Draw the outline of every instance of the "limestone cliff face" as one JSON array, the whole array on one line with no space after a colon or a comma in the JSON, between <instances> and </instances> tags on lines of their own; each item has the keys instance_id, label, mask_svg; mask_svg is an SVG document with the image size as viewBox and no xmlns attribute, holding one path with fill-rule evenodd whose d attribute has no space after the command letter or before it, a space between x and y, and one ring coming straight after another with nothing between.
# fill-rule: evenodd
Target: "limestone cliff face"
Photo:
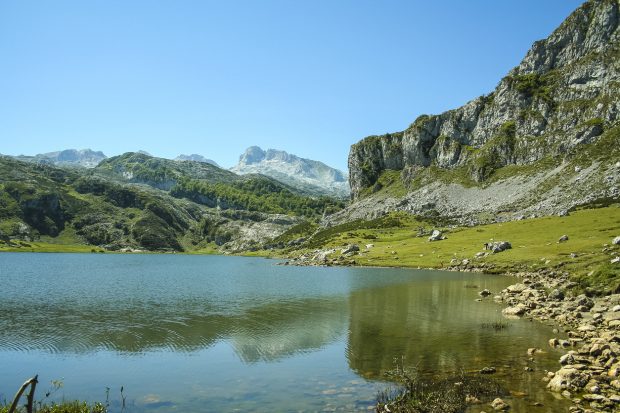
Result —
<instances>
[{"instance_id":1,"label":"limestone cliff face","mask_svg":"<svg viewBox=\"0 0 620 413\"><path fill-rule=\"evenodd\" d=\"M502 79L492 93L473 100L461 107L438 115L422 115L403 132L367 137L351 147L348 162L352 198L359 198L361 191L375 183L382 171L387 169L404 170L403 176L410 176L416 168L434 166L445 169L464 167L471 178L478 182L484 181L492 172L504 166L530 164L548 156L563 155L582 144L591 142L617 123L620 110L620 6L618 0L592 0L585 3L568 17L547 39L535 42L521 63Z\"/></svg>"}]
</instances>

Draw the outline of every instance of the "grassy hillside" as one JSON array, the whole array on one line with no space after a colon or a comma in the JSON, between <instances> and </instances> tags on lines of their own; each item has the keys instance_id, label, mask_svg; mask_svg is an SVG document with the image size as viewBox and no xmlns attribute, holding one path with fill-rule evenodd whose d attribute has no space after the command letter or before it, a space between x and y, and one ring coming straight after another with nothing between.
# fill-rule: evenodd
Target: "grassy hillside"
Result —
<instances>
[{"instance_id":1,"label":"grassy hillside","mask_svg":"<svg viewBox=\"0 0 620 413\"><path fill-rule=\"evenodd\" d=\"M230 242L251 242L257 244L265 240L265 236L275 231L274 236L295 222L295 217L313 219L343 207L343 202L325 198L312 198L299 193L271 179L260 176L241 177L208 164L188 161L179 162L155 158L141 154L126 154L105 161L98 167L91 170L58 168L48 165L27 163L5 157L0 158L0 245L3 250L92 250L84 245L110 250L128 248L155 251L208 251ZM281 214L292 219L276 219L269 214ZM244 226L253 228L254 232L242 231Z\"/></svg>"},{"instance_id":2,"label":"grassy hillside","mask_svg":"<svg viewBox=\"0 0 620 413\"><path fill-rule=\"evenodd\" d=\"M305 233L298 231L288 238L307 237L301 247L283 251L293 258L305 253L311 257L316 249L336 249L329 257L336 258L340 257L340 249L349 244L360 245L360 253L352 257L357 265L368 266L440 268L461 264L465 260L470 260L470 266L480 267L489 272L530 271L543 269L567 271L573 274L579 288L588 288L595 292L620 291L620 263L611 264L611 259L620 254L620 246L612 244L613 237L620 236L620 204L614 204L607 207L577 210L564 217L554 216L470 227L442 227L404 213L393 213L379 219L368 221L359 220L320 230L310 226ZM484 244L493 241L510 241L512 249L476 259L476 253L484 252ZM446 239L429 243L428 238L432 229L441 229ZM568 242L558 242L562 235L568 235Z\"/></svg>"}]
</instances>

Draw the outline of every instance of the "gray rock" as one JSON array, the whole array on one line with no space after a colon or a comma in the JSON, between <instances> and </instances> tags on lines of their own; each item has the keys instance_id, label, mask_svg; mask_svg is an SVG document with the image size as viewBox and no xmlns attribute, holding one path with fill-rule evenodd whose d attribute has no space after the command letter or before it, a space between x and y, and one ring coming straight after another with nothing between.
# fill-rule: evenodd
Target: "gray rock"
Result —
<instances>
[{"instance_id":1,"label":"gray rock","mask_svg":"<svg viewBox=\"0 0 620 413\"><path fill-rule=\"evenodd\" d=\"M341 254L343 255L352 253L357 252L360 250L359 246L355 244L351 244L341 250Z\"/></svg>"},{"instance_id":2,"label":"gray rock","mask_svg":"<svg viewBox=\"0 0 620 413\"><path fill-rule=\"evenodd\" d=\"M496 368L494 367L484 367L478 372L481 374L493 374L496 372Z\"/></svg>"},{"instance_id":3,"label":"gray rock","mask_svg":"<svg viewBox=\"0 0 620 413\"><path fill-rule=\"evenodd\" d=\"M528 288L525 284L519 283L517 284L511 285L506 288L506 290L510 293L516 294L517 293L521 293L527 289Z\"/></svg>"},{"instance_id":4,"label":"gray rock","mask_svg":"<svg viewBox=\"0 0 620 413\"><path fill-rule=\"evenodd\" d=\"M557 392L561 392L565 390L574 390L583 388L587 383L590 377L589 374L583 372L571 366L565 366L555 373L555 375L549 382L547 386L550 390Z\"/></svg>"},{"instance_id":5,"label":"gray rock","mask_svg":"<svg viewBox=\"0 0 620 413\"><path fill-rule=\"evenodd\" d=\"M504 401L500 398L495 398L490 404L493 409L497 411L504 411L509 410L510 406Z\"/></svg>"},{"instance_id":6,"label":"gray rock","mask_svg":"<svg viewBox=\"0 0 620 413\"><path fill-rule=\"evenodd\" d=\"M548 298L552 300L562 301L565 297L564 293L561 290L557 289L553 289L549 294Z\"/></svg>"},{"instance_id":7,"label":"gray rock","mask_svg":"<svg viewBox=\"0 0 620 413\"><path fill-rule=\"evenodd\" d=\"M509 307L508 307L502 310L502 313L505 315L514 316L518 316L523 314L527 311L527 307L523 304L520 303L515 306Z\"/></svg>"},{"instance_id":8,"label":"gray rock","mask_svg":"<svg viewBox=\"0 0 620 413\"><path fill-rule=\"evenodd\" d=\"M569 239L568 235L563 235L559 238L558 243L562 243L568 241Z\"/></svg>"},{"instance_id":9,"label":"gray rock","mask_svg":"<svg viewBox=\"0 0 620 413\"><path fill-rule=\"evenodd\" d=\"M433 230L431 235L428 239L428 241L436 241L443 240L444 238L441 231L434 229L436 230Z\"/></svg>"},{"instance_id":10,"label":"gray rock","mask_svg":"<svg viewBox=\"0 0 620 413\"><path fill-rule=\"evenodd\" d=\"M507 241L499 241L497 242L493 242L490 247L491 251L494 253L498 253L512 248L511 243Z\"/></svg>"},{"instance_id":11,"label":"gray rock","mask_svg":"<svg viewBox=\"0 0 620 413\"><path fill-rule=\"evenodd\" d=\"M620 236L615 237L612 241L612 244L616 245L620 245Z\"/></svg>"}]
</instances>

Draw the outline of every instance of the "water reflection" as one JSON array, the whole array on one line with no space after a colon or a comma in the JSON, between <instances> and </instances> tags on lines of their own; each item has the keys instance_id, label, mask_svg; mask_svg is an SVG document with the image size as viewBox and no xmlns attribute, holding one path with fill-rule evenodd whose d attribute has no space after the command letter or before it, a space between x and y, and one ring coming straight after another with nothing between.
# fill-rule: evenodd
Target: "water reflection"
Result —
<instances>
[{"instance_id":1,"label":"water reflection","mask_svg":"<svg viewBox=\"0 0 620 413\"><path fill-rule=\"evenodd\" d=\"M210 347L218 340L229 340L242 360L246 362L272 361L301 352L315 350L332 342L342 335L346 328L348 318L346 300L341 297L282 301L252 307L240 313L226 314L211 311L209 305L192 301L179 302L174 305L106 306L102 302L89 306L78 306L71 302L40 304L10 300L0 301L0 330L4 332L0 337L0 348L21 351L41 350L56 353L86 353L101 350L110 350L126 353L139 353L149 351L174 351L193 352Z\"/></svg>"},{"instance_id":2,"label":"water reflection","mask_svg":"<svg viewBox=\"0 0 620 413\"><path fill-rule=\"evenodd\" d=\"M20 364L27 363L56 377L66 368L75 379L76 397L100 399L100 390L78 388L118 382L136 388L143 386L145 397L155 391L176 402L158 405L158 411L173 411L179 403L191 403L184 411L198 411L207 398L218 411L231 411L242 406L241 411L298 410L302 404L312 411L335 406L353 406L365 411L377 392L374 384L359 377L375 379L394 367L394 360L405 357L405 363L427 373L448 375L461 370L476 370L489 365L499 368L496 376L518 391L541 394L540 381L545 368L554 369L558 356L547 354L529 362L524 351L529 347L544 347L549 329L520 320L512 322L509 328L499 332L482 328L482 324L500 320L500 307L491 302L476 302L478 289L464 288L471 283L497 292L512 280L479 275L422 271L344 268L305 268L279 267L268 261L228 257L148 256L117 256L2 254L0 258L0 360L11 361L0 381L0 390L14 386L13 378L23 375ZM535 367L537 374L524 373L524 365ZM539 402L550 403L542 395ZM101 370L93 377L91 371Z\"/></svg>"}]
</instances>

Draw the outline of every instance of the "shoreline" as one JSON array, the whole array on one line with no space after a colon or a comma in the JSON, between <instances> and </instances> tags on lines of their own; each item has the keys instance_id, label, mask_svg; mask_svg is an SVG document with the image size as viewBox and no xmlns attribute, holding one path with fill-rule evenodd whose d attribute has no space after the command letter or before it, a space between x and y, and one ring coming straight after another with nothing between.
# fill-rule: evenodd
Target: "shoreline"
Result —
<instances>
[{"instance_id":1,"label":"shoreline","mask_svg":"<svg viewBox=\"0 0 620 413\"><path fill-rule=\"evenodd\" d=\"M312 266L345 266L433 270L457 272L482 272L492 276L501 274L517 278L517 282L498 292L493 291L479 300L493 300L505 306L501 312L506 318L519 317L545 323L550 321L563 328L563 333L568 339L549 338L549 346L566 350L565 354L560 357L557 372L548 372L541 383L547 390L561 395L572 402L571 412L579 413L594 412L620 412L620 294L615 294L591 298L583 294L573 294L576 283L570 280L570 272L553 269L544 269L536 271L484 271L491 268L468 261L442 267L421 268L404 265L391 266L369 265L360 265L353 260L319 262L298 260L254 254L235 254L234 256L249 256L282 260L274 265ZM120 254L160 254L156 252L112 252ZM540 349L523 349L534 358ZM179 253L185 255L214 255L195 253ZM56 253L76 251L36 251ZM25 249L11 252L36 252Z\"/></svg>"},{"instance_id":2,"label":"shoreline","mask_svg":"<svg viewBox=\"0 0 620 413\"><path fill-rule=\"evenodd\" d=\"M549 338L548 346L565 351L558 361L558 370L547 372L541 383L545 390L558 394L572 402L569 412L578 413L601 412L620 412L620 293L590 298L584 294L574 294L573 290L577 285L570 277L570 272L551 269L543 269L536 271L503 271L485 272L485 266L477 266L468 261L462 264L433 268L406 266L384 266L362 265L352 262L329 260L319 263L314 260L292 259L280 265L321 266L347 266L381 268L401 268L410 269L485 273L490 276L503 274L520 280L498 292L480 292L481 300L492 300L503 305L502 314L505 318L524 318L542 323L551 322L563 330L554 329L555 336ZM523 350L533 357L546 349L529 348ZM557 339L560 333L569 339Z\"/></svg>"},{"instance_id":3,"label":"shoreline","mask_svg":"<svg viewBox=\"0 0 620 413\"><path fill-rule=\"evenodd\" d=\"M568 339L564 340L552 336L549 340L549 347L565 349L566 353L560 358L557 371L548 373L541 384L549 391L555 392L572 401L573 405L570 412L620 412L620 294L591 298L584 294L574 295L570 291L573 286L569 273L545 270L541 272L528 272L508 274L521 280L489 298L506 305L502 312L506 317L521 317L542 322L551 321L563 327ZM534 356L539 349L527 349Z\"/></svg>"}]
</instances>

